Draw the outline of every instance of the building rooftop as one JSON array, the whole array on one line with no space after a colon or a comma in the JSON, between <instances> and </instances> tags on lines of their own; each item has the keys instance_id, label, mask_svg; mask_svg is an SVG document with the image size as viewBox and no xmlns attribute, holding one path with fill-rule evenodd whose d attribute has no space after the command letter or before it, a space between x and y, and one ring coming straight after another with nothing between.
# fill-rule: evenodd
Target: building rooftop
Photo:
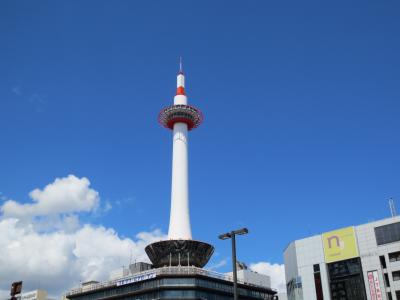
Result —
<instances>
[{"instance_id":1,"label":"building rooftop","mask_svg":"<svg viewBox=\"0 0 400 300\"><path fill-rule=\"evenodd\" d=\"M348 227L354 226L355 227L370 226L368 225L375 226L379 226L387 224L395 223L396 222L400 222L400 214L396 216L388 217L383 219L373 220L356 225L348 225ZM285 252L291 244L297 241L305 240L310 239L321 236L324 233L317 233L311 235L300 238L297 239L289 242L284 249ZM334 230L341 229L340 227L331 229L329 230Z\"/></svg>"}]
</instances>

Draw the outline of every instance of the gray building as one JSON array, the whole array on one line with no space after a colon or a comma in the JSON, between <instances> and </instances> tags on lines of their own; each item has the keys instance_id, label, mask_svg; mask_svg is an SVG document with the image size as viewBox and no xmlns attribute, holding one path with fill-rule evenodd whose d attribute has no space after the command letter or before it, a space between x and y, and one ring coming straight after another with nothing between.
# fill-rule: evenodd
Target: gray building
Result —
<instances>
[{"instance_id":1,"label":"gray building","mask_svg":"<svg viewBox=\"0 0 400 300\"><path fill-rule=\"evenodd\" d=\"M284 253L287 294L289 300L375 300L400 300L400 217L394 217L361 225L344 228L294 241L289 244Z\"/></svg>"},{"instance_id":2,"label":"gray building","mask_svg":"<svg viewBox=\"0 0 400 300\"><path fill-rule=\"evenodd\" d=\"M121 277L104 282L94 282L84 283L79 287L68 292L66 298L72 300L117 299L148 300L162 299L177 300L175 299L220 300L231 300L233 297L233 284L231 276L191 266L168 266L159 268L151 268L135 273L135 271L125 274ZM259 281L260 277L257 277L258 281L254 283L250 280L238 279L238 285L239 299L270 300L275 299L276 292L268 286L270 279L266 276L266 285Z\"/></svg>"}]
</instances>

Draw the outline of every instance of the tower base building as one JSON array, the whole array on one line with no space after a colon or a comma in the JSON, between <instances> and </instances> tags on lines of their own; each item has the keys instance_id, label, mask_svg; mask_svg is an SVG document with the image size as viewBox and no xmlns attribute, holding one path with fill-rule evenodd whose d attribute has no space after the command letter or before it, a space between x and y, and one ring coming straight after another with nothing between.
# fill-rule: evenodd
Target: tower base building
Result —
<instances>
[{"instance_id":1,"label":"tower base building","mask_svg":"<svg viewBox=\"0 0 400 300\"><path fill-rule=\"evenodd\" d=\"M357 226L353 226L294 241L286 248L284 255L287 295L289 300L400 300L400 217L394 217Z\"/></svg>"},{"instance_id":2,"label":"tower base building","mask_svg":"<svg viewBox=\"0 0 400 300\"><path fill-rule=\"evenodd\" d=\"M231 276L224 274L218 273L195 267L172 266L152 269L136 273L132 273L126 276L101 283L93 283L91 286L83 285L67 293L66 298L72 300L92 300L96 299L109 300L113 299L136 300L153 300L157 299L174 300L182 299L205 300L233 300L233 280ZM239 299L258 300L271 300L275 299L276 291L271 289L270 287L239 280L238 284L239 290Z\"/></svg>"}]
</instances>

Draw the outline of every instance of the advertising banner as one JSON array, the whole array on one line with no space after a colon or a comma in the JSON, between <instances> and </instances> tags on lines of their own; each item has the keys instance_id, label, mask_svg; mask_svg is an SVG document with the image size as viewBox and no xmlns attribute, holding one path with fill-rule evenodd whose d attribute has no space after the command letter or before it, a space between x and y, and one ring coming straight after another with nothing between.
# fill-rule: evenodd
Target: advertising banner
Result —
<instances>
[{"instance_id":1,"label":"advertising banner","mask_svg":"<svg viewBox=\"0 0 400 300\"><path fill-rule=\"evenodd\" d=\"M368 272L367 275L368 279L369 287L370 292L371 300L377 300L375 288L375 284L374 279L373 272Z\"/></svg>"},{"instance_id":2,"label":"advertising banner","mask_svg":"<svg viewBox=\"0 0 400 300\"><path fill-rule=\"evenodd\" d=\"M376 298L377 300L381 300L383 299L382 296L382 292L379 281L378 273L377 271L373 271L374 282L375 284Z\"/></svg>"},{"instance_id":3,"label":"advertising banner","mask_svg":"<svg viewBox=\"0 0 400 300\"><path fill-rule=\"evenodd\" d=\"M367 274L370 292L371 298L371 300L382 300L382 291L380 286L378 273L376 269L375 271L369 271Z\"/></svg>"},{"instance_id":4,"label":"advertising banner","mask_svg":"<svg viewBox=\"0 0 400 300\"><path fill-rule=\"evenodd\" d=\"M325 262L328 263L344 260L356 257L360 256L359 255L355 234L354 227L349 227L325 233L322 235L324 252L325 258Z\"/></svg>"}]
</instances>

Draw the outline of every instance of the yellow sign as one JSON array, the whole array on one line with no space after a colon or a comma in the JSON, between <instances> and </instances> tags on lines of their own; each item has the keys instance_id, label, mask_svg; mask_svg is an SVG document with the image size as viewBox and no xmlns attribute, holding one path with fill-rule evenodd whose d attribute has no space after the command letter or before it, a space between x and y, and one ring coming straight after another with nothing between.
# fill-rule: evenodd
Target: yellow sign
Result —
<instances>
[{"instance_id":1,"label":"yellow sign","mask_svg":"<svg viewBox=\"0 0 400 300\"><path fill-rule=\"evenodd\" d=\"M357 244L355 234L354 227L349 227L325 233L322 235L323 243L325 258L325 262L328 263L357 257L359 256Z\"/></svg>"}]
</instances>

